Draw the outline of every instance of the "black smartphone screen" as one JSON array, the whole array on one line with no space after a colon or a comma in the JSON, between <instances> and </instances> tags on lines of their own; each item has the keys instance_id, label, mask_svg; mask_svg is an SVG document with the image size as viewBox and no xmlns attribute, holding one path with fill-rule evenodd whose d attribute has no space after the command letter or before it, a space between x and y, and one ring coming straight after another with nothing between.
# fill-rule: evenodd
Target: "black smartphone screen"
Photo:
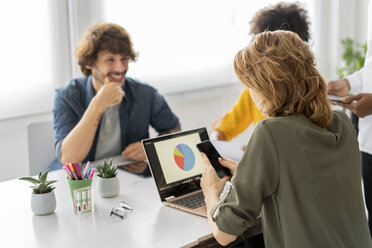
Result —
<instances>
[{"instance_id":1,"label":"black smartphone screen","mask_svg":"<svg viewBox=\"0 0 372 248\"><path fill-rule=\"evenodd\" d=\"M230 170L228 168L224 167L219 163L218 158L220 157L222 158L215 148L212 143L208 140L209 141L205 141L196 145L199 151L205 153L210 161L212 165L216 171L217 175L221 178L223 178L225 176L231 176Z\"/></svg>"}]
</instances>

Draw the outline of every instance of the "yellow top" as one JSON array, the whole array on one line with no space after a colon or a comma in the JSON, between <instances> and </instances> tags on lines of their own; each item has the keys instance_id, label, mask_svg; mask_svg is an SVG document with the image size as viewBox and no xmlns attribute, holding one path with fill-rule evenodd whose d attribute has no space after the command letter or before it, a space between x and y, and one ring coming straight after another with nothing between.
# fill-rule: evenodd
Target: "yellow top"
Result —
<instances>
[{"instance_id":1,"label":"yellow top","mask_svg":"<svg viewBox=\"0 0 372 248\"><path fill-rule=\"evenodd\" d=\"M222 132L225 136L228 141L240 134L250 126L252 122L256 123L261 120L266 119L266 117L264 117L256 106L248 90L244 90L241 94L237 102L234 104L233 109L226 113L224 117L217 121L213 124L213 128Z\"/></svg>"}]
</instances>

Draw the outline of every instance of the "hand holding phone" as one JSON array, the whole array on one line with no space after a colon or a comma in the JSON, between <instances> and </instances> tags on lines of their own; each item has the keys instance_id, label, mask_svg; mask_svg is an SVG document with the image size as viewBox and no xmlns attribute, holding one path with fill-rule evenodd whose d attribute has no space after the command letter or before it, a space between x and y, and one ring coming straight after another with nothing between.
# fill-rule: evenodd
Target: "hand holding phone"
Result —
<instances>
[{"instance_id":1,"label":"hand holding phone","mask_svg":"<svg viewBox=\"0 0 372 248\"><path fill-rule=\"evenodd\" d=\"M199 151L205 153L210 161L216 172L219 177L222 178L225 176L232 176L230 171L228 168L224 167L219 163L218 158L222 158L220 154L217 151L211 142L209 140L200 143L196 145Z\"/></svg>"},{"instance_id":2,"label":"hand holding phone","mask_svg":"<svg viewBox=\"0 0 372 248\"><path fill-rule=\"evenodd\" d=\"M348 94L343 97L332 95L328 95L328 99L334 102L337 102L345 104L349 104L351 102L344 102L340 99L345 98L346 98L346 99L351 96L353 96L352 94Z\"/></svg>"},{"instance_id":3,"label":"hand holding phone","mask_svg":"<svg viewBox=\"0 0 372 248\"><path fill-rule=\"evenodd\" d=\"M342 104L342 97L333 95L328 95L328 99L335 102L341 102Z\"/></svg>"}]
</instances>

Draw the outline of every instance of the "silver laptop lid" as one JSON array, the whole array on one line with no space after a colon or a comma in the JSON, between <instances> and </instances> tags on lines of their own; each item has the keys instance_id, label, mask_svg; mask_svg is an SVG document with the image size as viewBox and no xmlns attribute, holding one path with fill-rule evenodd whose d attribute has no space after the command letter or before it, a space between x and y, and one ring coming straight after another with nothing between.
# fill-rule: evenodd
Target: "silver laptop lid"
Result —
<instances>
[{"instance_id":1,"label":"silver laptop lid","mask_svg":"<svg viewBox=\"0 0 372 248\"><path fill-rule=\"evenodd\" d=\"M162 202L173 197L178 197L200 189L200 180L204 167L202 162L200 152L196 149L196 144L209 139L206 128L200 128L192 130L169 134L153 138L142 140L142 143L144 147L149 165L159 193Z\"/></svg>"}]
</instances>

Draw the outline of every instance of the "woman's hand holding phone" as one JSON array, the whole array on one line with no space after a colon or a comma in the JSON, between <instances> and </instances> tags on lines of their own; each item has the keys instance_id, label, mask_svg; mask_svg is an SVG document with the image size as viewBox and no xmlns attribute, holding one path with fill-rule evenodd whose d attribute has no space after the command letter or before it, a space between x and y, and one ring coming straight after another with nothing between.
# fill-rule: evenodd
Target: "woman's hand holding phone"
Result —
<instances>
[{"instance_id":1,"label":"woman's hand holding phone","mask_svg":"<svg viewBox=\"0 0 372 248\"><path fill-rule=\"evenodd\" d=\"M228 168L230 171L232 176L233 176L238 165L238 163L233 160L229 159L225 157L221 158L218 159L218 160L220 164L224 167Z\"/></svg>"},{"instance_id":2,"label":"woman's hand holding phone","mask_svg":"<svg viewBox=\"0 0 372 248\"><path fill-rule=\"evenodd\" d=\"M216 172L219 177L222 178L226 176L229 178L232 176L230 170L220 164L219 160L221 156L210 141L206 140L196 145L199 151L205 154L208 158L211 165L212 165Z\"/></svg>"}]
</instances>

